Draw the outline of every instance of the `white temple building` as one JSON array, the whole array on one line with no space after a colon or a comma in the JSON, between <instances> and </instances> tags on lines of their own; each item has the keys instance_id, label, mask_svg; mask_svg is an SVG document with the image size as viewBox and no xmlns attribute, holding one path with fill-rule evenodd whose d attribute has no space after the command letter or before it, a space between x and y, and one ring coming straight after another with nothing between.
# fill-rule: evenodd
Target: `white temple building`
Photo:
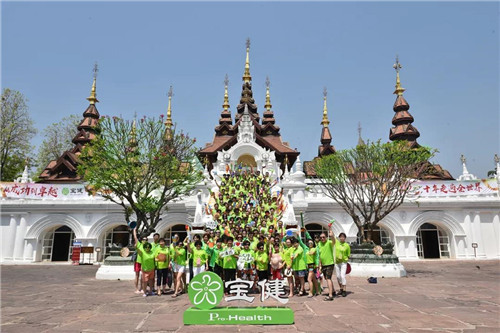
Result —
<instances>
[{"instance_id":1,"label":"white temple building","mask_svg":"<svg viewBox=\"0 0 500 333\"><path fill-rule=\"evenodd\" d=\"M96 196L88 195L75 170L76 158L84 145L94 138L92 128L99 117L95 104L97 100L95 78L88 106L74 139L75 149L66 152L57 160L50 163L40 177L41 183L32 183L27 170L14 183L0 183L2 197L0 201L2 242L0 256L0 263L12 262L27 263L47 261L71 261L74 244L87 249L82 260L92 263L103 261L113 247L120 248L131 244L131 236L121 207ZM169 205L156 230L168 243L174 233L185 235L185 226L204 223L201 206L208 200L209 190L216 186L213 180L222 176L228 164L245 163L259 170L272 173L280 178L279 187L288 202L288 208L284 216L285 223L297 224L303 211L305 228L311 233L325 231L332 218L337 221L333 226L335 234L346 233L350 242L357 241L357 229L350 217L336 202L326 196L308 162L302 163L298 152L282 141L271 107L268 84L262 121L253 100L247 46L247 55L241 100L234 117L230 114L227 93L227 81L223 108L214 140L200 151L200 158L210 161L204 172L205 178L189 196ZM466 161L462 156L463 174L456 180L438 165L434 165L434 174L415 183L414 189L402 205L384 219L373 238L376 243L393 242L396 256L402 260L437 259L500 259L500 163L496 160L496 177L488 179L478 179L467 170ZM390 139L405 139L415 144L419 133L412 125L413 117L408 113L409 106L403 97L398 68L393 124ZM335 153L329 128L325 93L321 139L318 157Z\"/></svg>"}]
</instances>

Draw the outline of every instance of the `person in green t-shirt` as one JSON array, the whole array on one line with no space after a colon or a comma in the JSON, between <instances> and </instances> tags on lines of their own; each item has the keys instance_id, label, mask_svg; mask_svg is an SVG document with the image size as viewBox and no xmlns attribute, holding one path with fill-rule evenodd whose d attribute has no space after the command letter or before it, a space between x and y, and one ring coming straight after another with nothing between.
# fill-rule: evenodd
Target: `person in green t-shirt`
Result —
<instances>
[{"instance_id":1,"label":"person in green t-shirt","mask_svg":"<svg viewBox=\"0 0 500 333\"><path fill-rule=\"evenodd\" d=\"M202 241L198 240L194 242L194 248L192 248L189 243L188 246L188 251L192 254L193 262L193 277L207 270L208 270L208 255L206 250L202 248Z\"/></svg>"},{"instance_id":2,"label":"person in green t-shirt","mask_svg":"<svg viewBox=\"0 0 500 333\"><path fill-rule=\"evenodd\" d=\"M176 281L174 289L174 293L171 297L177 297L179 293L181 293L185 288L185 283L183 284L185 272L186 257L186 246L183 242L179 241L174 244L172 256L173 258L173 269L175 281Z\"/></svg>"},{"instance_id":3,"label":"person in green t-shirt","mask_svg":"<svg viewBox=\"0 0 500 333\"><path fill-rule=\"evenodd\" d=\"M340 288L338 295L342 295L343 297L347 297L346 286L346 274L347 266L350 255L350 248L349 244L345 242L346 238L346 233L340 233L338 241L334 240L335 252L335 270L337 278Z\"/></svg>"},{"instance_id":4,"label":"person in green t-shirt","mask_svg":"<svg viewBox=\"0 0 500 333\"><path fill-rule=\"evenodd\" d=\"M242 247L240 251L237 264L238 272L238 277L244 279L251 281L254 279L252 279L254 264L254 251L250 249L250 241L244 240L242 243ZM238 235L241 236L243 235Z\"/></svg>"},{"instance_id":5,"label":"person in green t-shirt","mask_svg":"<svg viewBox=\"0 0 500 333\"><path fill-rule=\"evenodd\" d=\"M308 248L306 254L306 262L308 270L309 298L313 297L320 293L319 286L318 282L316 278L317 258L317 249L313 240L309 239L307 243Z\"/></svg>"},{"instance_id":6,"label":"person in green t-shirt","mask_svg":"<svg viewBox=\"0 0 500 333\"><path fill-rule=\"evenodd\" d=\"M142 279L143 295L144 297L148 296L147 287L149 286L150 290L149 295L153 294L154 283L155 269L155 254L152 250L152 245L149 243L145 243L142 248L136 247L139 256L141 256L141 269Z\"/></svg>"},{"instance_id":7,"label":"person in green t-shirt","mask_svg":"<svg viewBox=\"0 0 500 333\"><path fill-rule=\"evenodd\" d=\"M165 246L165 238L159 238L158 245L154 251L155 255L156 268L157 284L157 293L159 297L162 293L166 293L168 269L170 264L170 251L169 247Z\"/></svg>"},{"instance_id":8,"label":"person in green t-shirt","mask_svg":"<svg viewBox=\"0 0 500 333\"><path fill-rule=\"evenodd\" d=\"M300 283L298 296L303 296L305 293L305 277L307 272L306 265L304 259L304 251L299 242L297 238L292 237L291 242L292 240L293 251L291 254L292 266L294 273L295 279L298 279L299 283Z\"/></svg>"},{"instance_id":9,"label":"person in green t-shirt","mask_svg":"<svg viewBox=\"0 0 500 333\"><path fill-rule=\"evenodd\" d=\"M335 293L332 278L334 267L333 246L335 239L331 229L329 232L330 239L327 240L326 234L322 233L320 236L320 242L318 243L319 255L320 258L319 263L319 269L322 271L324 278L327 282L329 292L328 296L323 300L327 301L331 301L334 299L333 296Z\"/></svg>"},{"instance_id":10,"label":"person in green t-shirt","mask_svg":"<svg viewBox=\"0 0 500 333\"><path fill-rule=\"evenodd\" d=\"M222 241L220 238L216 238L215 245L211 250L210 248L210 256L209 269L219 276L222 280L223 276L222 259L222 258L219 257L219 253L223 250L222 245Z\"/></svg>"},{"instance_id":11,"label":"person in green t-shirt","mask_svg":"<svg viewBox=\"0 0 500 333\"><path fill-rule=\"evenodd\" d=\"M141 257L137 254L137 250L136 252L136 258L134 263L135 281L135 289L136 287L135 293L139 294L143 292L142 289L142 282L140 282L141 264ZM134 243L134 247L142 249L142 247L148 240L149 239L145 236L142 237L140 243L137 237L136 229L134 227L133 231Z\"/></svg>"},{"instance_id":12,"label":"person in green t-shirt","mask_svg":"<svg viewBox=\"0 0 500 333\"><path fill-rule=\"evenodd\" d=\"M260 281L266 280L268 277L268 273L269 257L266 251L265 250L264 244L263 242L259 242L256 247L257 250L255 254L255 260L258 279Z\"/></svg>"},{"instance_id":13,"label":"person in green t-shirt","mask_svg":"<svg viewBox=\"0 0 500 333\"><path fill-rule=\"evenodd\" d=\"M220 252L219 255L223 260L223 274L225 282L230 281L234 281L236 278L237 259L238 259L239 248L233 246L233 237L228 237L226 246L223 251ZM228 290L226 287L226 291ZM230 254L227 253L230 252Z\"/></svg>"}]
</instances>

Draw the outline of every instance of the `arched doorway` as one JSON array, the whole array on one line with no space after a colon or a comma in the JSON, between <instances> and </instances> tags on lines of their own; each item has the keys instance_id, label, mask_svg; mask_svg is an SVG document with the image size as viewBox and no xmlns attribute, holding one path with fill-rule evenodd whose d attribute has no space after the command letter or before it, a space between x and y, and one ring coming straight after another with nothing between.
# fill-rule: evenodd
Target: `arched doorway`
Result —
<instances>
[{"instance_id":1,"label":"arched doorway","mask_svg":"<svg viewBox=\"0 0 500 333\"><path fill-rule=\"evenodd\" d=\"M237 164L241 164L242 167L256 167L257 165L255 159L252 155L246 154L244 154L240 156L237 161Z\"/></svg>"},{"instance_id":2,"label":"arched doorway","mask_svg":"<svg viewBox=\"0 0 500 333\"><path fill-rule=\"evenodd\" d=\"M42 257L42 261L69 261L71 256L72 250L73 241L75 237L72 229L67 226L62 226L48 231L45 235L43 240Z\"/></svg>"},{"instance_id":3,"label":"arched doorway","mask_svg":"<svg viewBox=\"0 0 500 333\"><path fill-rule=\"evenodd\" d=\"M450 258L449 243L449 238L446 232L437 226L433 224L429 223L425 223L418 229L416 237L418 256L425 259L432 258Z\"/></svg>"},{"instance_id":4,"label":"arched doorway","mask_svg":"<svg viewBox=\"0 0 500 333\"><path fill-rule=\"evenodd\" d=\"M328 229L324 226L320 224L314 223L310 223L305 225L305 229L309 232L310 235L314 240L315 236L319 236L322 233L324 233L328 235Z\"/></svg>"},{"instance_id":5,"label":"arched doorway","mask_svg":"<svg viewBox=\"0 0 500 333\"><path fill-rule=\"evenodd\" d=\"M389 232L383 228L379 227L380 226L376 226L373 228L372 235L372 241L377 245L387 244L391 242L391 240ZM357 238L358 244L361 244L361 238L359 235ZM367 230L365 230L364 233L365 235L365 239L367 236Z\"/></svg>"},{"instance_id":6,"label":"arched doorway","mask_svg":"<svg viewBox=\"0 0 500 333\"><path fill-rule=\"evenodd\" d=\"M107 231L105 235L103 247L104 249L104 258L111 255L111 249L119 249L133 245L132 236L127 225L120 225L113 228Z\"/></svg>"},{"instance_id":7,"label":"arched doorway","mask_svg":"<svg viewBox=\"0 0 500 333\"><path fill-rule=\"evenodd\" d=\"M167 245L171 244L173 235L177 234L179 235L180 241L182 241L187 237L186 224L177 224L172 226L164 233L163 237L165 240Z\"/></svg>"}]
</instances>

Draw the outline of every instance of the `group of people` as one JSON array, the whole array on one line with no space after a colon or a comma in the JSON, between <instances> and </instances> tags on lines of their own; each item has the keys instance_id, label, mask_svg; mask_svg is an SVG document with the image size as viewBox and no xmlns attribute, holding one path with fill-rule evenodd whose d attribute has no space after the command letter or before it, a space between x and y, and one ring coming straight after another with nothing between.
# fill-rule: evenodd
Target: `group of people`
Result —
<instances>
[{"instance_id":1,"label":"group of people","mask_svg":"<svg viewBox=\"0 0 500 333\"><path fill-rule=\"evenodd\" d=\"M301 296L306 294L310 297L321 294L323 288L322 281L326 281L328 293L324 300L333 300L336 295L332 279L334 272L340 287L339 295L346 296L346 269L350 254L350 246L345 241L347 236L342 232L337 239L330 228L328 234L315 235L314 239L304 230L287 234L281 221L281 216L286 209L282 194L271 191L278 180L272 181L268 173L263 175L256 171L239 170L225 174L217 192L212 192L205 209L207 214L211 214L217 223L214 229L205 229L202 234L193 234L188 231L188 236L182 241L177 233L169 246L159 234L154 234L152 245L145 236L139 242L135 228L133 232L137 254L134 269L136 273L136 292L146 296L155 292L154 280L156 274L156 291L158 295L165 294L173 283L172 297L176 297L187 290L186 276L189 272L189 279L205 271L212 271L221 277L224 282L233 281L237 278L253 282L253 290L257 292L257 281L287 278L289 289L289 297L296 295ZM168 276L172 276L172 281L168 281Z\"/></svg>"},{"instance_id":2,"label":"group of people","mask_svg":"<svg viewBox=\"0 0 500 333\"><path fill-rule=\"evenodd\" d=\"M336 295L332 278L336 276L340 289L338 295L346 296L346 269L350 254L350 246L345 241L346 235L341 233L337 240L331 230L327 236L324 232L313 240L306 231L304 244L300 234L282 237L276 234L266 236L251 232L240 242L235 242L234 238L226 235L211 237L210 233L192 235L181 241L178 235L172 236L172 242L168 247L164 239L155 234L153 243L148 243L146 236L139 241L134 230L137 254L135 266L136 276L136 292L145 296L153 294L155 290L154 282L156 274L156 293L160 295L165 294L170 288L167 277L170 269L172 276L173 292L172 297L176 297L180 294L186 292L186 276L189 271L189 279L205 271L211 271L220 276L223 281L234 281L236 277L253 282L253 289L257 291L257 281L287 278L289 289L289 297L306 295L313 297L320 294L323 288L322 281L326 281L328 295L324 300L333 300ZM306 293L306 282L309 288Z\"/></svg>"},{"instance_id":3,"label":"group of people","mask_svg":"<svg viewBox=\"0 0 500 333\"><path fill-rule=\"evenodd\" d=\"M255 229L266 234L272 233L280 227L279 222L286 208L283 198L283 193L279 191L273 191L274 186L278 184L278 179L273 180L268 172L262 175L259 171L247 170L237 166L236 171L232 171L224 174L220 184L216 181L218 191L212 191L205 209L207 214L211 214L216 222L217 221L219 229L224 231L228 234L233 234L238 233L248 227Z\"/></svg>"}]
</instances>

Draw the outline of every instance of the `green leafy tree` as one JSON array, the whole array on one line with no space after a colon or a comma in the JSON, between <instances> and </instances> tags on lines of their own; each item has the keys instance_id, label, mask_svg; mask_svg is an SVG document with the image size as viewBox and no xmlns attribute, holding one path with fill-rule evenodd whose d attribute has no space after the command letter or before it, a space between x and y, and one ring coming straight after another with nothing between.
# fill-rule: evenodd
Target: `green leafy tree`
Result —
<instances>
[{"instance_id":1,"label":"green leafy tree","mask_svg":"<svg viewBox=\"0 0 500 333\"><path fill-rule=\"evenodd\" d=\"M6 88L2 91L1 100L0 129L0 170L1 180L11 181L22 172L24 165L24 161L29 157L33 147L30 145L30 141L37 132L28 111L27 100L23 94L17 91Z\"/></svg>"},{"instance_id":2,"label":"green leafy tree","mask_svg":"<svg viewBox=\"0 0 500 333\"><path fill-rule=\"evenodd\" d=\"M162 119L146 118L142 119L137 123L117 117L104 117L100 119L96 138L84 148L80 157L79 173L88 184L89 191L100 194L105 198L123 207L126 221L133 219L137 220L137 229L139 237L146 236L154 232L162 214L167 208L167 204L190 193L203 177L201 171L195 168L193 161L196 157L195 140L181 132L177 134L176 129L165 129Z\"/></svg>"},{"instance_id":3,"label":"green leafy tree","mask_svg":"<svg viewBox=\"0 0 500 333\"><path fill-rule=\"evenodd\" d=\"M38 168L36 174L39 175L44 169L50 161L58 159L66 150L72 149L75 145L71 142L77 132L77 127L82 118L77 115L70 115L72 116L65 117L60 121L47 126L43 131L44 139L38 150L37 161Z\"/></svg>"},{"instance_id":4,"label":"green leafy tree","mask_svg":"<svg viewBox=\"0 0 500 333\"><path fill-rule=\"evenodd\" d=\"M327 196L334 200L350 215L357 227L362 241L371 242L374 227L386 216L403 203L407 193L410 189L412 182L420 178L426 169L422 167L436 152L428 147L409 148L406 141L399 141L384 143L379 141L363 145L359 145L354 148L340 151L317 160L315 166L316 173L321 180Z\"/></svg>"}]
</instances>

